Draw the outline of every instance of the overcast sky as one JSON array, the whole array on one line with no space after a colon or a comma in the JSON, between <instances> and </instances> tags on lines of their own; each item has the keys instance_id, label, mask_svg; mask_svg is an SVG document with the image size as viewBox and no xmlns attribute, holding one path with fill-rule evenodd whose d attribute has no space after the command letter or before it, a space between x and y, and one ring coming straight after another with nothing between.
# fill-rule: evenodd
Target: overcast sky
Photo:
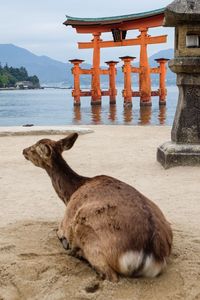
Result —
<instances>
[{"instance_id":1,"label":"overcast sky","mask_svg":"<svg viewBox=\"0 0 200 300\"><path fill-rule=\"evenodd\" d=\"M164 7L172 2L172 0L155 0L151 1L147 0L36 0L32 1L22 0L1 0L0 31L0 43L3 44L11 43L29 50L38 55L46 55L52 58L65 62L69 59L76 58L85 59L89 64L91 61L92 50L77 50L77 41L90 41L92 36L78 34L71 27L67 27L62 24L66 19L66 15L81 17L97 17L121 15L147 11L157 9ZM120 56L125 55L129 55L138 56L138 47L121 47L114 49L110 48L102 50L102 62L111 59L116 59ZM168 28L161 27L150 31L151 35L169 34L168 43L154 46L149 46L149 53L150 55L160 50L173 47L173 30ZM139 33L136 31L130 31L128 37L136 37ZM106 34L103 38L107 39L112 38Z\"/></svg>"}]
</instances>

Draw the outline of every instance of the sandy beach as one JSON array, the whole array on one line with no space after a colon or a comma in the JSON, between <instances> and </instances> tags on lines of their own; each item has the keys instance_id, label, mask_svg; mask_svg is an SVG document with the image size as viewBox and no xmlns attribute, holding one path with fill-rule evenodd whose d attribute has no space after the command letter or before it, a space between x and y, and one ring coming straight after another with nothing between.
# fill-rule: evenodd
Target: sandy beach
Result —
<instances>
[{"instance_id":1,"label":"sandy beach","mask_svg":"<svg viewBox=\"0 0 200 300\"><path fill-rule=\"evenodd\" d=\"M119 283L115 284L100 280L94 270L86 263L67 255L57 238L56 231L59 222L62 218L65 208L62 202L57 196L45 171L34 166L22 157L22 150L44 137L39 134L30 135L0 136L0 261L0 300L65 300L84 300L88 299L103 300L146 300L185 299L189 300L200 299L200 174L200 167L179 167L165 170L156 162L156 147L170 139L170 127L104 126L87 126L95 132L81 135L72 149L64 154L65 159L74 170L81 175L90 176L101 174L111 175L132 185L156 203L162 210L172 226L174 237L173 249L166 272L156 279L144 279L120 278ZM51 135L47 133L45 137L57 140L64 136L62 131L62 135Z\"/></svg>"}]
</instances>

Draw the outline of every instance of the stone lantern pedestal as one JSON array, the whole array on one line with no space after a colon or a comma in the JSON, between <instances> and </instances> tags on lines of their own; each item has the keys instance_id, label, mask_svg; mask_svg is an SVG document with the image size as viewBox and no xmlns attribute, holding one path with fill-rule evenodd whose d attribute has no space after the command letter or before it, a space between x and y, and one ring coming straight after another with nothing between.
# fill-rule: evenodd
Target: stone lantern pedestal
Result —
<instances>
[{"instance_id":1,"label":"stone lantern pedestal","mask_svg":"<svg viewBox=\"0 0 200 300\"><path fill-rule=\"evenodd\" d=\"M183 165L200 165L200 4L198 0L177 0L167 7L165 14L165 26L172 26L176 28L175 43L175 58L169 62L170 69L177 74L177 83L179 90L179 98L175 117L171 134L171 141L165 143L158 148L157 153L157 160L166 168Z\"/></svg>"}]
</instances>

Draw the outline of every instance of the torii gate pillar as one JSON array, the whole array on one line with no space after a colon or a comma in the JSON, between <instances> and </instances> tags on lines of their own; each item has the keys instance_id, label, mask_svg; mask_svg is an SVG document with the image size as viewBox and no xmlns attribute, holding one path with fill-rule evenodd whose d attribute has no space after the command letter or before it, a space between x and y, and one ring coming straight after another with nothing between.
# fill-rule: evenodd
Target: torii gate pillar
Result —
<instances>
[{"instance_id":1,"label":"torii gate pillar","mask_svg":"<svg viewBox=\"0 0 200 300\"><path fill-rule=\"evenodd\" d=\"M93 105L101 105L101 96L100 77L100 47L99 42L100 44L101 38L100 40L101 33L97 32L98 33L93 33L93 42L94 46L93 55L93 59L92 78L92 87L91 94L92 98L91 103Z\"/></svg>"},{"instance_id":2,"label":"torii gate pillar","mask_svg":"<svg viewBox=\"0 0 200 300\"><path fill-rule=\"evenodd\" d=\"M81 89L80 88L80 75L81 73L80 64L84 62L84 60L77 59L73 59L68 61L70 62L74 65L72 69L72 73L74 77L74 88L72 92L72 96L74 97L74 105L76 106L80 106Z\"/></svg>"},{"instance_id":3,"label":"torii gate pillar","mask_svg":"<svg viewBox=\"0 0 200 300\"><path fill-rule=\"evenodd\" d=\"M109 67L108 71L109 73L109 92L110 100L110 104L116 104L116 97L117 93L116 84L116 72L117 74L116 66L118 62L119 61L107 61L106 63Z\"/></svg>"},{"instance_id":4,"label":"torii gate pillar","mask_svg":"<svg viewBox=\"0 0 200 300\"><path fill-rule=\"evenodd\" d=\"M124 64L122 68L124 75L124 89L122 93L124 98L124 105L127 106L132 106L132 82L131 77L132 73L132 69L131 62L137 57L128 56L120 57L120 58L124 63Z\"/></svg>"},{"instance_id":5,"label":"torii gate pillar","mask_svg":"<svg viewBox=\"0 0 200 300\"><path fill-rule=\"evenodd\" d=\"M145 40L148 35L148 31L145 27L144 29L140 29L141 34L140 35L141 39L140 58L140 65L139 86L141 99L140 104L142 106L150 106L152 105L151 100L151 77L150 72L151 74L149 63L148 61L147 44Z\"/></svg>"},{"instance_id":6,"label":"torii gate pillar","mask_svg":"<svg viewBox=\"0 0 200 300\"><path fill-rule=\"evenodd\" d=\"M159 105L166 105L166 98L167 94L166 83L166 64L169 60L170 59L161 58L157 59L154 60L160 64L159 70L160 68L160 80L159 97Z\"/></svg>"}]
</instances>

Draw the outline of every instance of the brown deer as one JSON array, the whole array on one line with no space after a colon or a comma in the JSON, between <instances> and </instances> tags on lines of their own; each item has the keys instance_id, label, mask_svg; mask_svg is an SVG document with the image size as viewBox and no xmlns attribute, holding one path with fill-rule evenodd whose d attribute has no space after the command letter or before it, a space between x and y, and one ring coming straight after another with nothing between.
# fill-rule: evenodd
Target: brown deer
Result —
<instances>
[{"instance_id":1,"label":"brown deer","mask_svg":"<svg viewBox=\"0 0 200 300\"><path fill-rule=\"evenodd\" d=\"M118 274L129 276L136 276L155 277L161 273L165 267L166 263L166 258L170 255L172 243L172 231L169 224L160 210L155 204L131 186L123 182L111 177L103 175L90 178L81 176L74 172L62 157L62 151L71 149L78 136L77 132L65 138L58 141L54 141L49 139L42 139L30 147L23 150L23 155L35 165L46 170L52 181L53 186L58 195L66 205L66 210L64 218L59 227L58 236L62 242L64 247L70 249L72 253L87 260L96 270L103 277L114 282L118 280Z\"/></svg>"}]
</instances>

